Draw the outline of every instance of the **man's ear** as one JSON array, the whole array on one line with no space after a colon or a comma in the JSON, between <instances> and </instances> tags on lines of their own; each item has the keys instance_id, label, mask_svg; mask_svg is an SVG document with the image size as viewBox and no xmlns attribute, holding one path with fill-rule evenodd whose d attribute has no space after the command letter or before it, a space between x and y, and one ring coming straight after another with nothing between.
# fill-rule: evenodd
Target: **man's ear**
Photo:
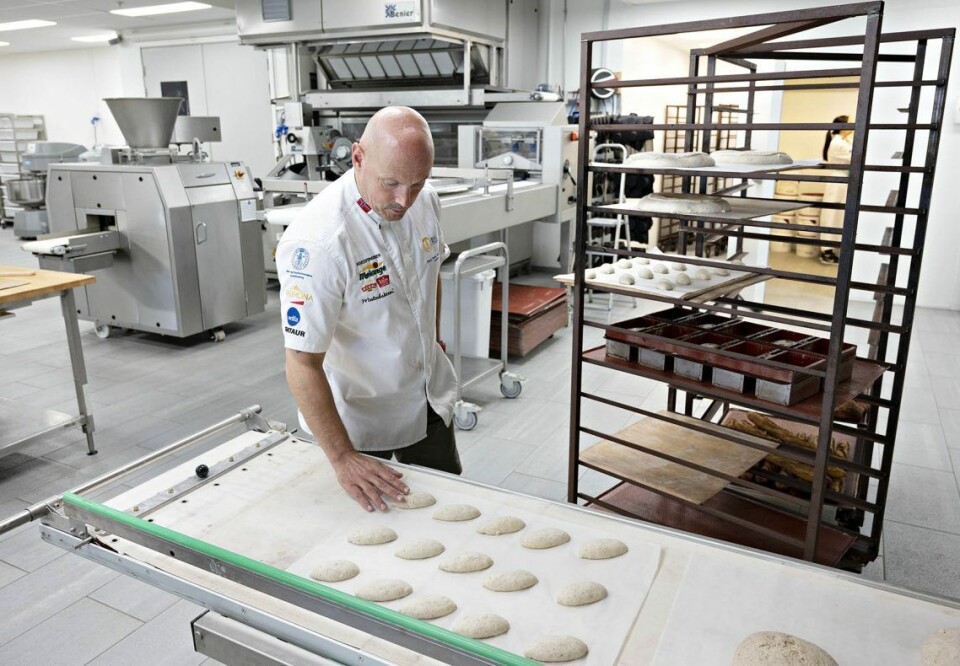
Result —
<instances>
[{"instance_id":1,"label":"man's ear","mask_svg":"<svg viewBox=\"0 0 960 666\"><path fill-rule=\"evenodd\" d=\"M363 150L359 142L352 143L352 162L353 168L358 169L361 167L363 159L364 159Z\"/></svg>"}]
</instances>

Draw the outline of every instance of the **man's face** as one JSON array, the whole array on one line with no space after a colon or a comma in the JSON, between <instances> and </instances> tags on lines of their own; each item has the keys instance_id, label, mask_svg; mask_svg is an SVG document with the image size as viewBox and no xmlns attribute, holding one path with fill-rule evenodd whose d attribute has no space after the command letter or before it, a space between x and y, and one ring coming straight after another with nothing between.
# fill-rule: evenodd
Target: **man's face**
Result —
<instances>
[{"instance_id":1,"label":"man's face","mask_svg":"<svg viewBox=\"0 0 960 666\"><path fill-rule=\"evenodd\" d=\"M432 168L432 159L428 151L417 149L404 150L399 143L392 141L374 151L367 151L358 143L353 143L353 160L358 187L369 205L383 220L392 221L400 220L412 205L423 188Z\"/></svg>"}]
</instances>

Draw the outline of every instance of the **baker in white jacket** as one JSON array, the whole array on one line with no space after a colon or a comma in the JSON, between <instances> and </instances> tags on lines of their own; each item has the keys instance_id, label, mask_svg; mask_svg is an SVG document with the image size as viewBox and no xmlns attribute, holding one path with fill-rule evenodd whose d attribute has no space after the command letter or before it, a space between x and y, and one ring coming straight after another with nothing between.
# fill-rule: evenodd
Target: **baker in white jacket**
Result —
<instances>
[{"instance_id":1,"label":"baker in white jacket","mask_svg":"<svg viewBox=\"0 0 960 666\"><path fill-rule=\"evenodd\" d=\"M386 107L374 115L352 150L353 168L315 197L293 221L278 244L276 259L281 288L281 314L286 353L286 378L299 407L301 426L317 440L334 468L340 485L366 510L387 510L383 495L400 500L409 490L400 473L376 460L392 458L457 474L462 470L451 423L456 386L455 373L439 342L439 266L449 254L439 223L440 207L436 192L424 188L433 164L433 144L428 125L421 115L408 107Z\"/></svg>"},{"instance_id":2,"label":"baker in white jacket","mask_svg":"<svg viewBox=\"0 0 960 666\"><path fill-rule=\"evenodd\" d=\"M823 161L830 164L850 164L851 160L853 130L830 130L826 134L822 155ZM847 192L847 185L843 183L825 183L823 202L845 204ZM823 208L820 214L820 226L828 228L843 228L844 209L829 209ZM837 264L839 260L838 254L833 247L822 247L820 253L821 264ZM841 235L832 234L821 234L820 240L841 241ZM833 123L848 123L850 118L844 114L833 119ZM832 171L827 174L844 176L848 175L850 171Z\"/></svg>"}]
</instances>

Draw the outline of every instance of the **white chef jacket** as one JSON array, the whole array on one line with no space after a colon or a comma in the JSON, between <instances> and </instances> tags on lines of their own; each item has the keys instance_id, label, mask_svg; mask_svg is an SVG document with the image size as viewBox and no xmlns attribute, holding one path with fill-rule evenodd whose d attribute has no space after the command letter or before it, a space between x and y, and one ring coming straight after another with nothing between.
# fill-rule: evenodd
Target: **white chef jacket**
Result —
<instances>
[{"instance_id":1,"label":"white chef jacket","mask_svg":"<svg viewBox=\"0 0 960 666\"><path fill-rule=\"evenodd\" d=\"M439 223L440 204L436 192L425 188L401 220L390 222L381 218L361 199L352 168L320 193L295 218L282 237L276 251L277 272L281 285L281 313L285 348L325 355L324 369L338 410L354 448L363 451L398 449L415 443L426 436L427 404L450 425L456 392L455 370L436 340L436 303L439 266L449 254ZM301 427L310 432L300 413Z\"/></svg>"}]
</instances>

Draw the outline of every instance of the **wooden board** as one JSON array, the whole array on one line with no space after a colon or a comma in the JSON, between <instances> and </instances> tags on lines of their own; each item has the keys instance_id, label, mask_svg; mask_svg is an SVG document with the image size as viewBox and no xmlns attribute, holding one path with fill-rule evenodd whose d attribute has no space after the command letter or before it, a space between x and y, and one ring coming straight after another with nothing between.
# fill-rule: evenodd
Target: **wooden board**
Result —
<instances>
[{"instance_id":1,"label":"wooden board","mask_svg":"<svg viewBox=\"0 0 960 666\"><path fill-rule=\"evenodd\" d=\"M16 278L0 277L0 290L10 289L16 287L29 284L30 283L22 278Z\"/></svg>"},{"instance_id":2,"label":"wooden board","mask_svg":"<svg viewBox=\"0 0 960 666\"><path fill-rule=\"evenodd\" d=\"M652 418L646 418L616 433L616 437L737 478L765 457L768 452L736 444L720 437L699 432ZM597 467L614 472L619 476L697 504L707 501L729 484L727 480L634 450L620 444L604 440L582 452L581 460ZM719 427L693 418L661 411L678 420L697 425ZM776 443L750 437L750 439L772 450L777 447Z\"/></svg>"},{"instance_id":3,"label":"wooden board","mask_svg":"<svg viewBox=\"0 0 960 666\"><path fill-rule=\"evenodd\" d=\"M96 279L92 275L43 270L37 269L35 274L16 279L26 281L25 284L0 291L0 305L28 299L35 299L59 293L66 290L94 283ZM23 267L0 264L0 272L22 272L29 269Z\"/></svg>"}]
</instances>

